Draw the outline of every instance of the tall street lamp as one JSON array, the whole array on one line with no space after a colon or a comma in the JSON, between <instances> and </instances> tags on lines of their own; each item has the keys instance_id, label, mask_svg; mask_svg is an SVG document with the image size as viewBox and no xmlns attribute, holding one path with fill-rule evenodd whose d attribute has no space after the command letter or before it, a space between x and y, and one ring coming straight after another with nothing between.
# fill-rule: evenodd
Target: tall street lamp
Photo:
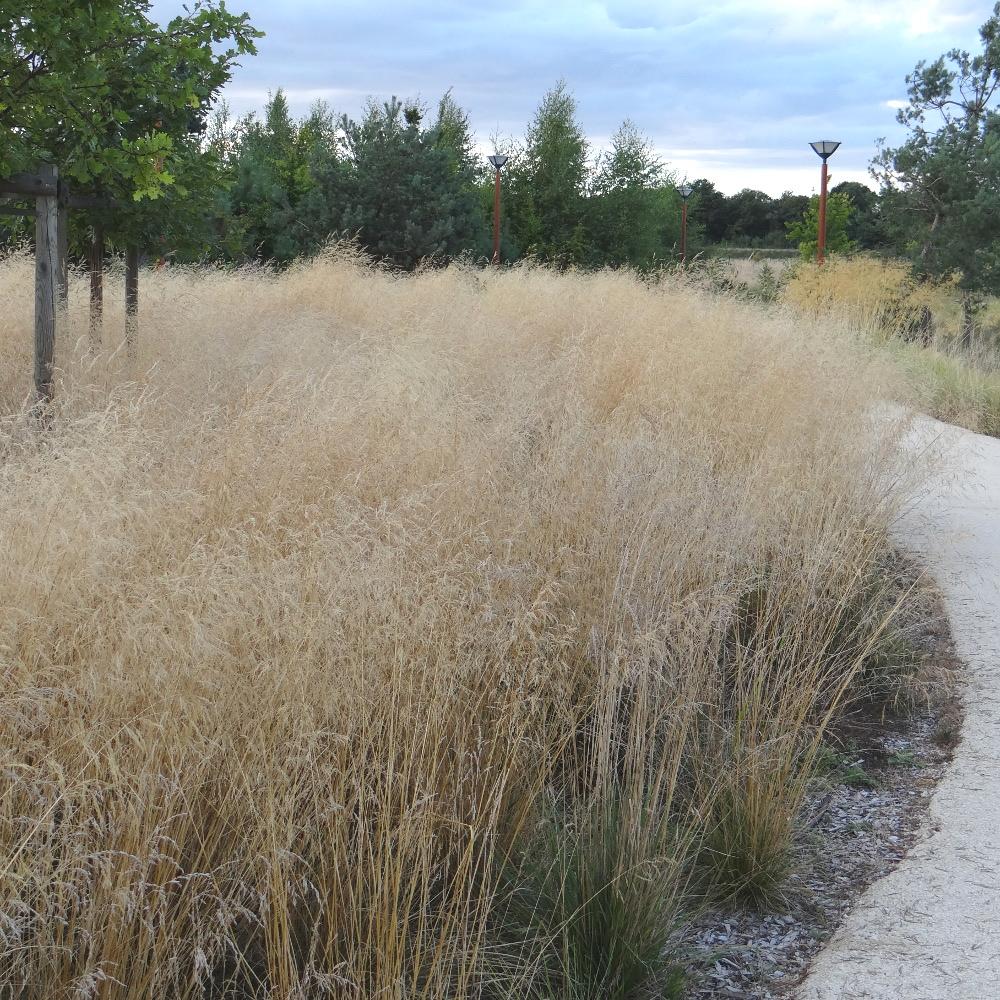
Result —
<instances>
[{"instance_id":1,"label":"tall street lamp","mask_svg":"<svg viewBox=\"0 0 1000 1000\"><path fill-rule=\"evenodd\" d=\"M500 266L500 210L501 188L501 171L509 159L507 155L494 154L488 158L495 170L494 214L493 219L493 250L492 263Z\"/></svg>"},{"instance_id":2,"label":"tall street lamp","mask_svg":"<svg viewBox=\"0 0 1000 1000\"><path fill-rule=\"evenodd\" d=\"M687 230L688 208L688 200L693 191L693 186L685 181L678 189L682 199L681 226L681 238L680 249L681 263L685 265L687 252Z\"/></svg>"},{"instance_id":3,"label":"tall street lamp","mask_svg":"<svg viewBox=\"0 0 1000 1000\"><path fill-rule=\"evenodd\" d=\"M810 143L812 149L822 160L817 245L817 263L822 265L825 259L826 223L828 172L827 160L837 149L841 143L837 141L827 140L822 140Z\"/></svg>"}]
</instances>

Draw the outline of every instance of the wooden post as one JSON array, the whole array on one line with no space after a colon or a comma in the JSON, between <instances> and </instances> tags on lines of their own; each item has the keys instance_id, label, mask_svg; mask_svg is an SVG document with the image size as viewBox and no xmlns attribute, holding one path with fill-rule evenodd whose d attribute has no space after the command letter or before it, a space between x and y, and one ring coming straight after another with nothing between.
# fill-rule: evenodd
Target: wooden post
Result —
<instances>
[{"instance_id":1,"label":"wooden post","mask_svg":"<svg viewBox=\"0 0 1000 1000\"><path fill-rule=\"evenodd\" d=\"M100 349L102 342L103 310L103 281L104 235L103 226L99 223L94 223L89 260L90 284L90 301L89 334L90 350L95 353Z\"/></svg>"},{"instance_id":2,"label":"wooden post","mask_svg":"<svg viewBox=\"0 0 1000 1000\"><path fill-rule=\"evenodd\" d=\"M125 296L126 311L125 334L127 355L133 361L137 355L139 281L139 251L135 245L130 245L126 252Z\"/></svg>"},{"instance_id":3,"label":"wooden post","mask_svg":"<svg viewBox=\"0 0 1000 1000\"><path fill-rule=\"evenodd\" d=\"M57 257L58 265L57 282L58 306L60 310L65 311L68 307L68 210L69 194L66 182L59 178L57 185L58 196L57 223Z\"/></svg>"},{"instance_id":4,"label":"wooden post","mask_svg":"<svg viewBox=\"0 0 1000 1000\"><path fill-rule=\"evenodd\" d=\"M36 196L35 296L35 328L34 381L36 393L41 402L51 400L56 323L57 287L59 264L58 257L58 197L54 193ZM42 165L39 175L54 188L58 180L58 171L53 165Z\"/></svg>"}]
</instances>

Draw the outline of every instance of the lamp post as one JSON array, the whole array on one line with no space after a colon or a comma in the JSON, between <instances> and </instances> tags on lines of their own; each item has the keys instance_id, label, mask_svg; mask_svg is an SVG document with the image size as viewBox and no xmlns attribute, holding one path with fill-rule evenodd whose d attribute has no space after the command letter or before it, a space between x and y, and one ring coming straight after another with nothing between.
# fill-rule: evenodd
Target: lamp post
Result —
<instances>
[{"instance_id":1,"label":"lamp post","mask_svg":"<svg viewBox=\"0 0 1000 1000\"><path fill-rule=\"evenodd\" d=\"M817 264L822 265L825 259L826 223L828 172L827 159L839 148L840 142L831 140L821 140L810 143L812 149L822 160L817 243Z\"/></svg>"},{"instance_id":2,"label":"lamp post","mask_svg":"<svg viewBox=\"0 0 1000 1000\"><path fill-rule=\"evenodd\" d=\"M685 181L678 189L682 199L681 226L681 235L680 252L682 265L686 264L687 248L687 230L688 208L688 200L693 191L693 186Z\"/></svg>"},{"instance_id":3,"label":"lamp post","mask_svg":"<svg viewBox=\"0 0 1000 1000\"><path fill-rule=\"evenodd\" d=\"M500 266L500 210L501 188L501 171L509 159L507 155L494 154L488 158L495 170L494 214L493 219L493 249L492 264Z\"/></svg>"}]
</instances>

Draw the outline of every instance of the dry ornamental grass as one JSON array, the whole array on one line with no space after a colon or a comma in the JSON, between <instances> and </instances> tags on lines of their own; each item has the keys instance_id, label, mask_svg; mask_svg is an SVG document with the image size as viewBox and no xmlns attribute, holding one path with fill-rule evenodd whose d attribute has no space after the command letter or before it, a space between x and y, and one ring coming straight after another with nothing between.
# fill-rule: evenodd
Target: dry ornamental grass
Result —
<instances>
[{"instance_id":1,"label":"dry ornamental grass","mask_svg":"<svg viewBox=\"0 0 1000 1000\"><path fill-rule=\"evenodd\" d=\"M874 412L889 375L844 340L677 283L645 284L625 274L572 275L527 268L486 272L457 267L399 278L341 251L281 274L170 269L143 275L139 361L130 369L119 347L121 285L112 281L105 349L87 353L84 279L75 277L52 426L43 434L26 412L31 334L30 263L18 255L0 264L0 663L0 993L17 999L623 997L679 988L671 934L706 892L766 900L779 886L817 740L830 711L877 664L891 610L878 591L888 523L901 496L895 425Z\"/></svg>"},{"instance_id":2,"label":"dry ornamental grass","mask_svg":"<svg viewBox=\"0 0 1000 1000\"><path fill-rule=\"evenodd\" d=\"M882 342L915 389L921 408L947 422L958 424L979 433L1000 436L1000 354L996 320L1000 301L987 297L976 317L977 332L972 343L962 343L962 295L957 275L942 281L918 281L907 261L861 255L831 258L824 266L802 265L795 268L781 295L787 304Z\"/></svg>"}]
</instances>

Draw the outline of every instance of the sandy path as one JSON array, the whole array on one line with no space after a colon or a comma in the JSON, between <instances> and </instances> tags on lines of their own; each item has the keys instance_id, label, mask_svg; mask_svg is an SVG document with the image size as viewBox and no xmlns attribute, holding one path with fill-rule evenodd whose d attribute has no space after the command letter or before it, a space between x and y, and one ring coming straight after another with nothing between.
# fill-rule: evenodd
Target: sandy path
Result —
<instances>
[{"instance_id":1,"label":"sandy path","mask_svg":"<svg viewBox=\"0 0 1000 1000\"><path fill-rule=\"evenodd\" d=\"M968 666L965 728L954 760L933 796L924 837L895 871L868 889L816 962L800 993L801 1000L1000 1000L1000 441L921 418L910 443L918 450L933 438L947 457L948 473L940 475L897 526L896 541L923 561L943 592L957 652Z\"/></svg>"}]
</instances>

